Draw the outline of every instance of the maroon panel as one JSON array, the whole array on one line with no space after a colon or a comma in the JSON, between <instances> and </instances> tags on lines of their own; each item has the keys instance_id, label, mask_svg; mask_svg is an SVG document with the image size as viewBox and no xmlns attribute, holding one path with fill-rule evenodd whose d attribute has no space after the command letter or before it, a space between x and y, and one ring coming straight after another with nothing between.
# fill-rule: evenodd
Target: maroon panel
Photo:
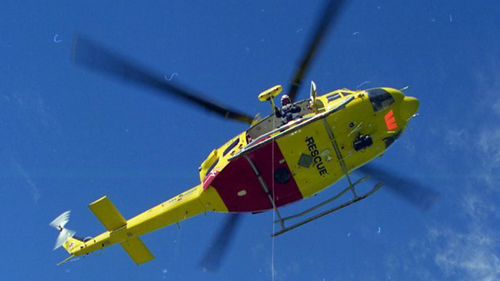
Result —
<instances>
[{"instance_id":1,"label":"maroon panel","mask_svg":"<svg viewBox=\"0 0 500 281\"><path fill-rule=\"evenodd\" d=\"M214 187L218 192L230 212L251 212L272 209L272 206L251 166L245 158L241 157L229 163L213 180L210 185ZM274 187L275 200L277 206L282 206L303 198L294 179L291 174L277 143L269 143L248 154L249 157L258 169L272 194ZM243 190L247 191L245 196L239 196L237 193ZM278 180L274 180L277 173Z\"/></svg>"}]
</instances>

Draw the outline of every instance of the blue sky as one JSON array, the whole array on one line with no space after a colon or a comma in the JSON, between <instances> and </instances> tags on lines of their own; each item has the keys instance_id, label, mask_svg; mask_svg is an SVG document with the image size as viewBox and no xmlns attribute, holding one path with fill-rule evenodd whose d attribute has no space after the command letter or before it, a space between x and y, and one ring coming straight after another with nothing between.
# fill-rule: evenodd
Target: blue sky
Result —
<instances>
[{"instance_id":1,"label":"blue sky","mask_svg":"<svg viewBox=\"0 0 500 281\"><path fill-rule=\"evenodd\" d=\"M272 240L272 212L246 217L220 272L215 276L195 268L225 215L206 214L181 223L181 229L172 226L147 235L142 239L157 258L137 268L119 246L59 267L54 265L68 256L63 250L52 251L57 232L47 224L68 208L73 212L68 226L82 236L100 234L104 228L86 206L106 194L127 219L199 183L197 168L211 150L245 129L244 125L228 122L184 104L152 95L143 88L130 86L74 66L69 60L74 32L80 32L176 81L250 114L269 112L268 105L258 102L257 95L268 87L289 82L324 1L151 1L145 2L59 1L42 2L2 0L0 4L0 252L0 279L5 280L44 280L139 279L164 280L439 280L500 280L499 200L500 144L500 52L500 2L492 0L466 1L399 1L393 0L351 1L328 36L306 78L300 97L306 97L309 80L315 80L321 93L344 87L354 89L367 80L363 87L410 87L407 93L421 100L420 112L401 139L377 162L440 192L441 198L432 210L423 213L382 189L370 198L327 217ZM290 214L329 197L345 185L344 181L317 196L282 210Z\"/></svg>"}]
</instances>

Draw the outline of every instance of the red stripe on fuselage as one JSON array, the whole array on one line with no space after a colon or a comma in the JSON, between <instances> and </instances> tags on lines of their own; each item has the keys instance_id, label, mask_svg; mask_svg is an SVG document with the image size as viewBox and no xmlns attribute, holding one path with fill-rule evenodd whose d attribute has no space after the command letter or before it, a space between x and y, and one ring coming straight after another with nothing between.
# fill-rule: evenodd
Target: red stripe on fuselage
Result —
<instances>
[{"instance_id":1,"label":"red stripe on fuselage","mask_svg":"<svg viewBox=\"0 0 500 281\"><path fill-rule=\"evenodd\" d=\"M271 203L249 162L243 156L230 162L215 178L210 185L216 189L230 212L254 212L272 209ZM274 191L276 205L279 207L296 201L302 199L302 195L292 175L284 185L279 183L274 180L274 172L284 168L290 171L286 162L277 143L271 142L247 154L258 170L272 195Z\"/></svg>"}]
</instances>

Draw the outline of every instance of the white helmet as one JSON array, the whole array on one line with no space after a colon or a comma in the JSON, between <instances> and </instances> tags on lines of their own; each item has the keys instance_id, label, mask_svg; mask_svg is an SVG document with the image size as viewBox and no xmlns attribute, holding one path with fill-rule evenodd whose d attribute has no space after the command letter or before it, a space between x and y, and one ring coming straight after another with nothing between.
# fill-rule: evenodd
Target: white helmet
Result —
<instances>
[{"instance_id":1,"label":"white helmet","mask_svg":"<svg viewBox=\"0 0 500 281\"><path fill-rule=\"evenodd\" d=\"M291 100L289 96L285 94L285 96L284 94L281 98L282 107L283 106L290 104L291 104Z\"/></svg>"}]
</instances>

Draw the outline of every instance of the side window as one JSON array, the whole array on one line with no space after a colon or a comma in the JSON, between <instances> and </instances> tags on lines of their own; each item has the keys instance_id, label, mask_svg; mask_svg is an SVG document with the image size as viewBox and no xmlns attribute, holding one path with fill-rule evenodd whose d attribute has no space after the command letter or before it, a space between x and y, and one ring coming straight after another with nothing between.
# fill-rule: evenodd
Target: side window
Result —
<instances>
[{"instance_id":1,"label":"side window","mask_svg":"<svg viewBox=\"0 0 500 281\"><path fill-rule=\"evenodd\" d=\"M224 156L229 152L236 146L237 146L239 142L239 138L238 138L234 141L224 150L223 155Z\"/></svg>"},{"instance_id":2,"label":"side window","mask_svg":"<svg viewBox=\"0 0 500 281\"><path fill-rule=\"evenodd\" d=\"M205 175L205 176L209 174L218 163L219 159L218 159L215 161L214 162L207 171Z\"/></svg>"},{"instance_id":3,"label":"side window","mask_svg":"<svg viewBox=\"0 0 500 281\"><path fill-rule=\"evenodd\" d=\"M330 95L327 97L328 101L329 102L330 102L337 99L341 97L340 94L337 93L335 94Z\"/></svg>"},{"instance_id":4,"label":"side window","mask_svg":"<svg viewBox=\"0 0 500 281\"><path fill-rule=\"evenodd\" d=\"M368 94L369 98L369 99L375 112L380 111L385 109L391 105L395 102L393 98L388 92L383 89L379 88L378 88L366 90Z\"/></svg>"}]
</instances>

